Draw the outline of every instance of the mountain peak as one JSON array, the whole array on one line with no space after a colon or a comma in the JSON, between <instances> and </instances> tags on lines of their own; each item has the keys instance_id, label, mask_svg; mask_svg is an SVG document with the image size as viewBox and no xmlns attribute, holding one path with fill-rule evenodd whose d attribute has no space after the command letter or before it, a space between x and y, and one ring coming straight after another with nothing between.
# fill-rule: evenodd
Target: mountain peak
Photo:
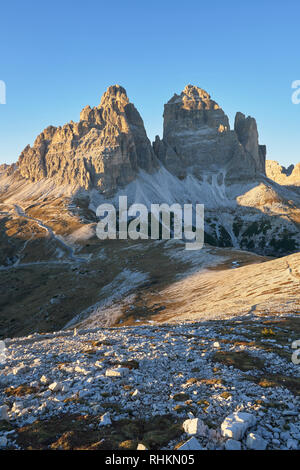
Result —
<instances>
[{"instance_id":1,"label":"mountain peak","mask_svg":"<svg viewBox=\"0 0 300 470\"><path fill-rule=\"evenodd\" d=\"M239 181L241 177L247 180L255 178L260 175L265 173L265 160L266 148L258 144L258 135L256 121L252 118L247 118L241 113L237 114L234 131L230 131L229 119L220 106L213 100L208 92L198 86L187 84L180 95L176 94L164 105L164 131L162 141L155 139L154 148L158 157L171 172L183 178L192 171L195 176L199 175L203 176L206 172L221 172L227 179Z\"/></svg>"},{"instance_id":2,"label":"mountain peak","mask_svg":"<svg viewBox=\"0 0 300 470\"><path fill-rule=\"evenodd\" d=\"M190 84L186 85L181 94L182 96L183 94L193 98L197 98L198 97L201 99L206 99L204 100L210 99L210 95L203 89L194 85Z\"/></svg>"},{"instance_id":3,"label":"mountain peak","mask_svg":"<svg viewBox=\"0 0 300 470\"><path fill-rule=\"evenodd\" d=\"M95 188L102 192L109 193L121 186L125 186L135 178L140 168L152 172L156 160L150 142L147 137L142 119L135 107L129 100L125 89L119 85L111 85L103 95L99 106L92 108L88 105L81 111L79 123L71 122L59 128L49 127L37 137L33 147L27 146L19 157L18 167L21 176L32 181L39 181L45 178L50 179L57 185L69 185L73 187L82 187L86 189Z\"/></svg>"},{"instance_id":4,"label":"mountain peak","mask_svg":"<svg viewBox=\"0 0 300 470\"><path fill-rule=\"evenodd\" d=\"M277 183L283 185L289 185L300 186L300 163L295 165L291 165L287 168L281 165L276 161L270 160L266 160L266 173L269 178L273 180Z\"/></svg>"},{"instance_id":5,"label":"mountain peak","mask_svg":"<svg viewBox=\"0 0 300 470\"><path fill-rule=\"evenodd\" d=\"M201 109L216 110L220 108L217 103L211 99L211 97L209 93L203 89L194 85L188 84L183 90L180 95L174 94L174 96L169 100L167 104L180 104L182 108L187 110L194 109Z\"/></svg>"},{"instance_id":6,"label":"mountain peak","mask_svg":"<svg viewBox=\"0 0 300 470\"><path fill-rule=\"evenodd\" d=\"M129 102L125 88L117 84L108 87L105 93L101 96L100 106L103 106L106 102L110 102L114 100L120 101L125 104L128 104Z\"/></svg>"}]
</instances>

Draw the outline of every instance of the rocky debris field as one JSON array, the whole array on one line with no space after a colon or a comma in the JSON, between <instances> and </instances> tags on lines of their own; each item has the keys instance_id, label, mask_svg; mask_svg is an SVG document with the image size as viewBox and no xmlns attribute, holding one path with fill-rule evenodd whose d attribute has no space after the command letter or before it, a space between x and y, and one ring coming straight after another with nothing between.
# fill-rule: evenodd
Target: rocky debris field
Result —
<instances>
[{"instance_id":1,"label":"rocky debris field","mask_svg":"<svg viewBox=\"0 0 300 470\"><path fill-rule=\"evenodd\" d=\"M4 449L135 449L300 449L300 366L292 362L292 341L300 339L300 317L295 316L249 317L241 319L187 323L97 329L81 331L62 331L50 334L38 334L6 341L6 351L2 352L0 374L0 446Z\"/></svg>"}]
</instances>

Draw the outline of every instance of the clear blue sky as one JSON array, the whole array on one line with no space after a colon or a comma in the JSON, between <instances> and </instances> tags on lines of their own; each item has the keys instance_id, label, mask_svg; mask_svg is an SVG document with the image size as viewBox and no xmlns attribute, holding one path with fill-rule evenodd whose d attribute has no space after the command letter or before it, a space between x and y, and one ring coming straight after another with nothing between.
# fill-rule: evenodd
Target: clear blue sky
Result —
<instances>
[{"instance_id":1,"label":"clear blue sky","mask_svg":"<svg viewBox=\"0 0 300 470\"><path fill-rule=\"evenodd\" d=\"M150 140L162 132L163 105L175 92L179 93L187 83L191 83L206 89L230 117L232 124L236 110L257 118L261 143L267 144L268 158L277 159L284 165L300 162L300 105L291 104L291 82L300 78L300 0L203 1L153 0L76 1L52 0L51 2L21 1L2 2L0 10L1 19L0 36L0 79L7 83L7 105L0 105L0 163L16 161L23 148L34 141L35 137L48 125L61 125L71 120L78 121L80 110L87 104L94 106L98 104L102 94L109 85L117 83L123 86L143 117Z\"/></svg>"}]
</instances>

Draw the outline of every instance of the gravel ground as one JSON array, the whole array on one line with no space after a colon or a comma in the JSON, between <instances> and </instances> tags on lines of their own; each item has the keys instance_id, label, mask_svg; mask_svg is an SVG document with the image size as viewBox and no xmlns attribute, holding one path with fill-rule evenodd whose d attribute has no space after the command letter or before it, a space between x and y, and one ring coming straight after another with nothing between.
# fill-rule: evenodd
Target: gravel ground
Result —
<instances>
[{"instance_id":1,"label":"gravel ground","mask_svg":"<svg viewBox=\"0 0 300 470\"><path fill-rule=\"evenodd\" d=\"M219 449L230 448L229 434L222 431L221 425L228 416L235 412L245 412L253 415L253 422L238 439L243 450L251 447L249 432L261 439L267 449L300 449L300 366L292 362L292 341L298 339L292 325L299 325L299 317L254 317L233 320L111 328L100 328L93 330L61 332L43 335L38 334L6 341L6 354L0 369L0 446L7 449L40 448L65 449L88 448L121 448L136 449L139 443L150 449L175 449L193 436L203 449ZM195 418L199 418L195 432L188 425Z\"/></svg>"}]
</instances>

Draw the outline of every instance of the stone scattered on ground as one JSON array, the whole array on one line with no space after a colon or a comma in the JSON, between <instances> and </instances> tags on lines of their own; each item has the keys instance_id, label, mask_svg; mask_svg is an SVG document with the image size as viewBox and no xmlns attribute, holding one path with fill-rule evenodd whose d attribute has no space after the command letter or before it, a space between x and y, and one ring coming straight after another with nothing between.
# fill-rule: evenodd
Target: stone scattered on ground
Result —
<instances>
[{"instance_id":1,"label":"stone scattered on ground","mask_svg":"<svg viewBox=\"0 0 300 470\"><path fill-rule=\"evenodd\" d=\"M249 449L254 450L265 450L267 446L267 441L265 440L259 435L255 433L249 433L247 437L246 444Z\"/></svg>"},{"instance_id":2,"label":"stone scattered on ground","mask_svg":"<svg viewBox=\"0 0 300 470\"><path fill-rule=\"evenodd\" d=\"M228 439L225 443L225 449L228 450L241 450L241 442L233 439Z\"/></svg>"},{"instance_id":3,"label":"stone scattered on ground","mask_svg":"<svg viewBox=\"0 0 300 470\"><path fill-rule=\"evenodd\" d=\"M153 325L132 327L102 328L77 332L76 337L68 331L7 340L6 362L0 367L0 446L7 449L80 449L84 448L115 449L167 449L194 450L202 448L211 450L260 449L300 449L300 367L291 361L293 338L283 340L284 326L266 326L265 322L275 321L270 318L258 317L245 321L235 320Z\"/></svg>"},{"instance_id":4,"label":"stone scattered on ground","mask_svg":"<svg viewBox=\"0 0 300 470\"><path fill-rule=\"evenodd\" d=\"M178 447L177 450L184 451L190 451L199 450L203 450L198 440L194 437L193 437Z\"/></svg>"},{"instance_id":5,"label":"stone scattered on ground","mask_svg":"<svg viewBox=\"0 0 300 470\"><path fill-rule=\"evenodd\" d=\"M184 431L189 435L195 435L204 436L206 435L208 431L208 427L203 423L203 421L198 418L192 418L194 419L189 419L185 421L184 420L183 427Z\"/></svg>"},{"instance_id":6,"label":"stone scattered on ground","mask_svg":"<svg viewBox=\"0 0 300 470\"><path fill-rule=\"evenodd\" d=\"M146 446L144 444L140 443L139 443L137 447L137 450L148 450Z\"/></svg>"},{"instance_id":7,"label":"stone scattered on ground","mask_svg":"<svg viewBox=\"0 0 300 470\"><path fill-rule=\"evenodd\" d=\"M221 426L221 432L224 437L229 437L235 440L240 440L244 435L247 429L255 424L256 418L251 414L243 412L235 412L228 416L224 421Z\"/></svg>"},{"instance_id":8,"label":"stone scattered on ground","mask_svg":"<svg viewBox=\"0 0 300 470\"><path fill-rule=\"evenodd\" d=\"M107 426L111 424L110 414L109 413L105 413L102 417L101 415L100 422L100 426Z\"/></svg>"}]
</instances>

